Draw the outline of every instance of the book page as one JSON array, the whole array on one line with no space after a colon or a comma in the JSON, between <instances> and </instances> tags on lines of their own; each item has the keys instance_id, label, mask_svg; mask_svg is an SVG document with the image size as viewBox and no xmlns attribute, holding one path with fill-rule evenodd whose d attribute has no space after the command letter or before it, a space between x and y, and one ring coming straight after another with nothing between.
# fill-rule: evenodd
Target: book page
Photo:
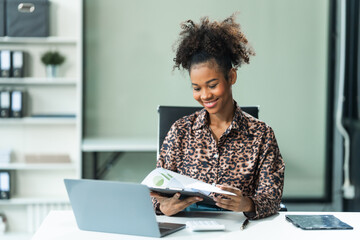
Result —
<instances>
[{"instance_id":1,"label":"book page","mask_svg":"<svg viewBox=\"0 0 360 240\"><path fill-rule=\"evenodd\" d=\"M163 168L157 168L150 172L142 182L144 184L150 187L159 188L166 188L183 190L195 192L200 192L208 196L211 192L215 193L231 195L235 195L236 194L226 191L222 190L215 186L180 174Z\"/></svg>"}]
</instances>

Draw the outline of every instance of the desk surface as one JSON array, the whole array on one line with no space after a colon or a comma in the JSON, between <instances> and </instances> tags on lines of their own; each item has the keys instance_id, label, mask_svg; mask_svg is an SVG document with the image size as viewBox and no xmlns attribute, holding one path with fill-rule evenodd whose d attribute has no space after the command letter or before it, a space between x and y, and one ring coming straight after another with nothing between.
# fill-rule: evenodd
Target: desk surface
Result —
<instances>
[{"instance_id":1,"label":"desk surface","mask_svg":"<svg viewBox=\"0 0 360 240\"><path fill-rule=\"evenodd\" d=\"M271 217L260 220L251 221L245 230L240 230L241 224L245 219L242 213L232 213L234 212L222 213L209 212L201 213L194 212L172 217L158 216L158 221L180 223L184 223L188 220L205 220L214 219L226 226L226 232L192 232L186 229L180 231L167 236L162 239L178 239L195 240L204 239L208 240L213 239L222 239L226 240L237 239L274 239L278 240L301 239L314 239L318 240L323 239L328 240L332 239L343 240L359 239L360 233L360 213L352 213L334 212L330 213L320 212L283 212ZM62 239L69 240L81 239L92 240L105 239L109 240L132 239L159 239L153 238L125 235L94 232L78 230L72 211L52 211L46 218L31 240L58 240ZM298 229L290 223L285 220L285 214L333 214L341 220L354 227L354 230L313 230L309 231Z\"/></svg>"},{"instance_id":2,"label":"desk surface","mask_svg":"<svg viewBox=\"0 0 360 240\"><path fill-rule=\"evenodd\" d=\"M157 151L157 139L150 139L143 138L145 139L125 138L87 138L83 140L82 146L82 150L85 152L138 152Z\"/></svg>"}]
</instances>

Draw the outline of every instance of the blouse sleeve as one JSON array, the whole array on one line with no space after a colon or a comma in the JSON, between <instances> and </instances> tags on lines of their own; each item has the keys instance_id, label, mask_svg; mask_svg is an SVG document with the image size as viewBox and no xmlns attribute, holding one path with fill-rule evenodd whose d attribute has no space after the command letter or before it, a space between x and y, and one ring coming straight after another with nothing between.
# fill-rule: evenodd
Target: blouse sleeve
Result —
<instances>
[{"instance_id":1,"label":"blouse sleeve","mask_svg":"<svg viewBox=\"0 0 360 240\"><path fill-rule=\"evenodd\" d=\"M262 139L262 143L259 158L258 175L256 183L255 194L249 197L253 200L255 207L255 213L244 213L248 218L253 219L258 219L266 217L275 214L279 209L280 204L282 196L284 180L284 173L285 167L284 162L280 153L276 139L273 130L269 127L268 127Z\"/></svg>"},{"instance_id":2,"label":"blouse sleeve","mask_svg":"<svg viewBox=\"0 0 360 240\"><path fill-rule=\"evenodd\" d=\"M180 163L182 158L183 158L183 154L181 146L181 131L178 127L178 122L175 122L170 129L166 136L162 145L156 167L159 168L164 168L172 171L177 172L177 163ZM160 210L160 205L156 199L152 197L153 206L157 214L163 214Z\"/></svg>"}]
</instances>

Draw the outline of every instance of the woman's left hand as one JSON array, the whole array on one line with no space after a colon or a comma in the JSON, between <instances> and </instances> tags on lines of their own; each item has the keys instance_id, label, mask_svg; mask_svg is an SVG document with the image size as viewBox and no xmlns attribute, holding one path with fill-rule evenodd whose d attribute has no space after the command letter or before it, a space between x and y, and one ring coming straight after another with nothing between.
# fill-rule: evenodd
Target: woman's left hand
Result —
<instances>
[{"instance_id":1,"label":"woman's left hand","mask_svg":"<svg viewBox=\"0 0 360 240\"><path fill-rule=\"evenodd\" d=\"M224 194L225 198L224 198L220 196L214 197L214 201L215 201L217 206L225 209L237 212L254 212L255 210L254 204L252 200L248 197L242 195L242 193L240 189L234 187L221 185L217 185L220 189L234 193L235 195L228 195Z\"/></svg>"}]
</instances>

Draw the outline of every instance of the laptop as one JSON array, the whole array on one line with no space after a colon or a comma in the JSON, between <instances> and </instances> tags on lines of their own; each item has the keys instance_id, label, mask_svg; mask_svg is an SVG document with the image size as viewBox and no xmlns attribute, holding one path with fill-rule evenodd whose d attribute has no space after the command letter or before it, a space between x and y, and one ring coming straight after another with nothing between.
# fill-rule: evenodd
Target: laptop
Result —
<instances>
[{"instance_id":1,"label":"laptop","mask_svg":"<svg viewBox=\"0 0 360 240\"><path fill-rule=\"evenodd\" d=\"M66 179L64 181L70 201L76 220L78 227L82 230L133 235L153 237L162 237L185 228L186 224L166 223L158 223L155 214L147 186L141 184L118 182L100 180Z\"/></svg>"}]
</instances>

